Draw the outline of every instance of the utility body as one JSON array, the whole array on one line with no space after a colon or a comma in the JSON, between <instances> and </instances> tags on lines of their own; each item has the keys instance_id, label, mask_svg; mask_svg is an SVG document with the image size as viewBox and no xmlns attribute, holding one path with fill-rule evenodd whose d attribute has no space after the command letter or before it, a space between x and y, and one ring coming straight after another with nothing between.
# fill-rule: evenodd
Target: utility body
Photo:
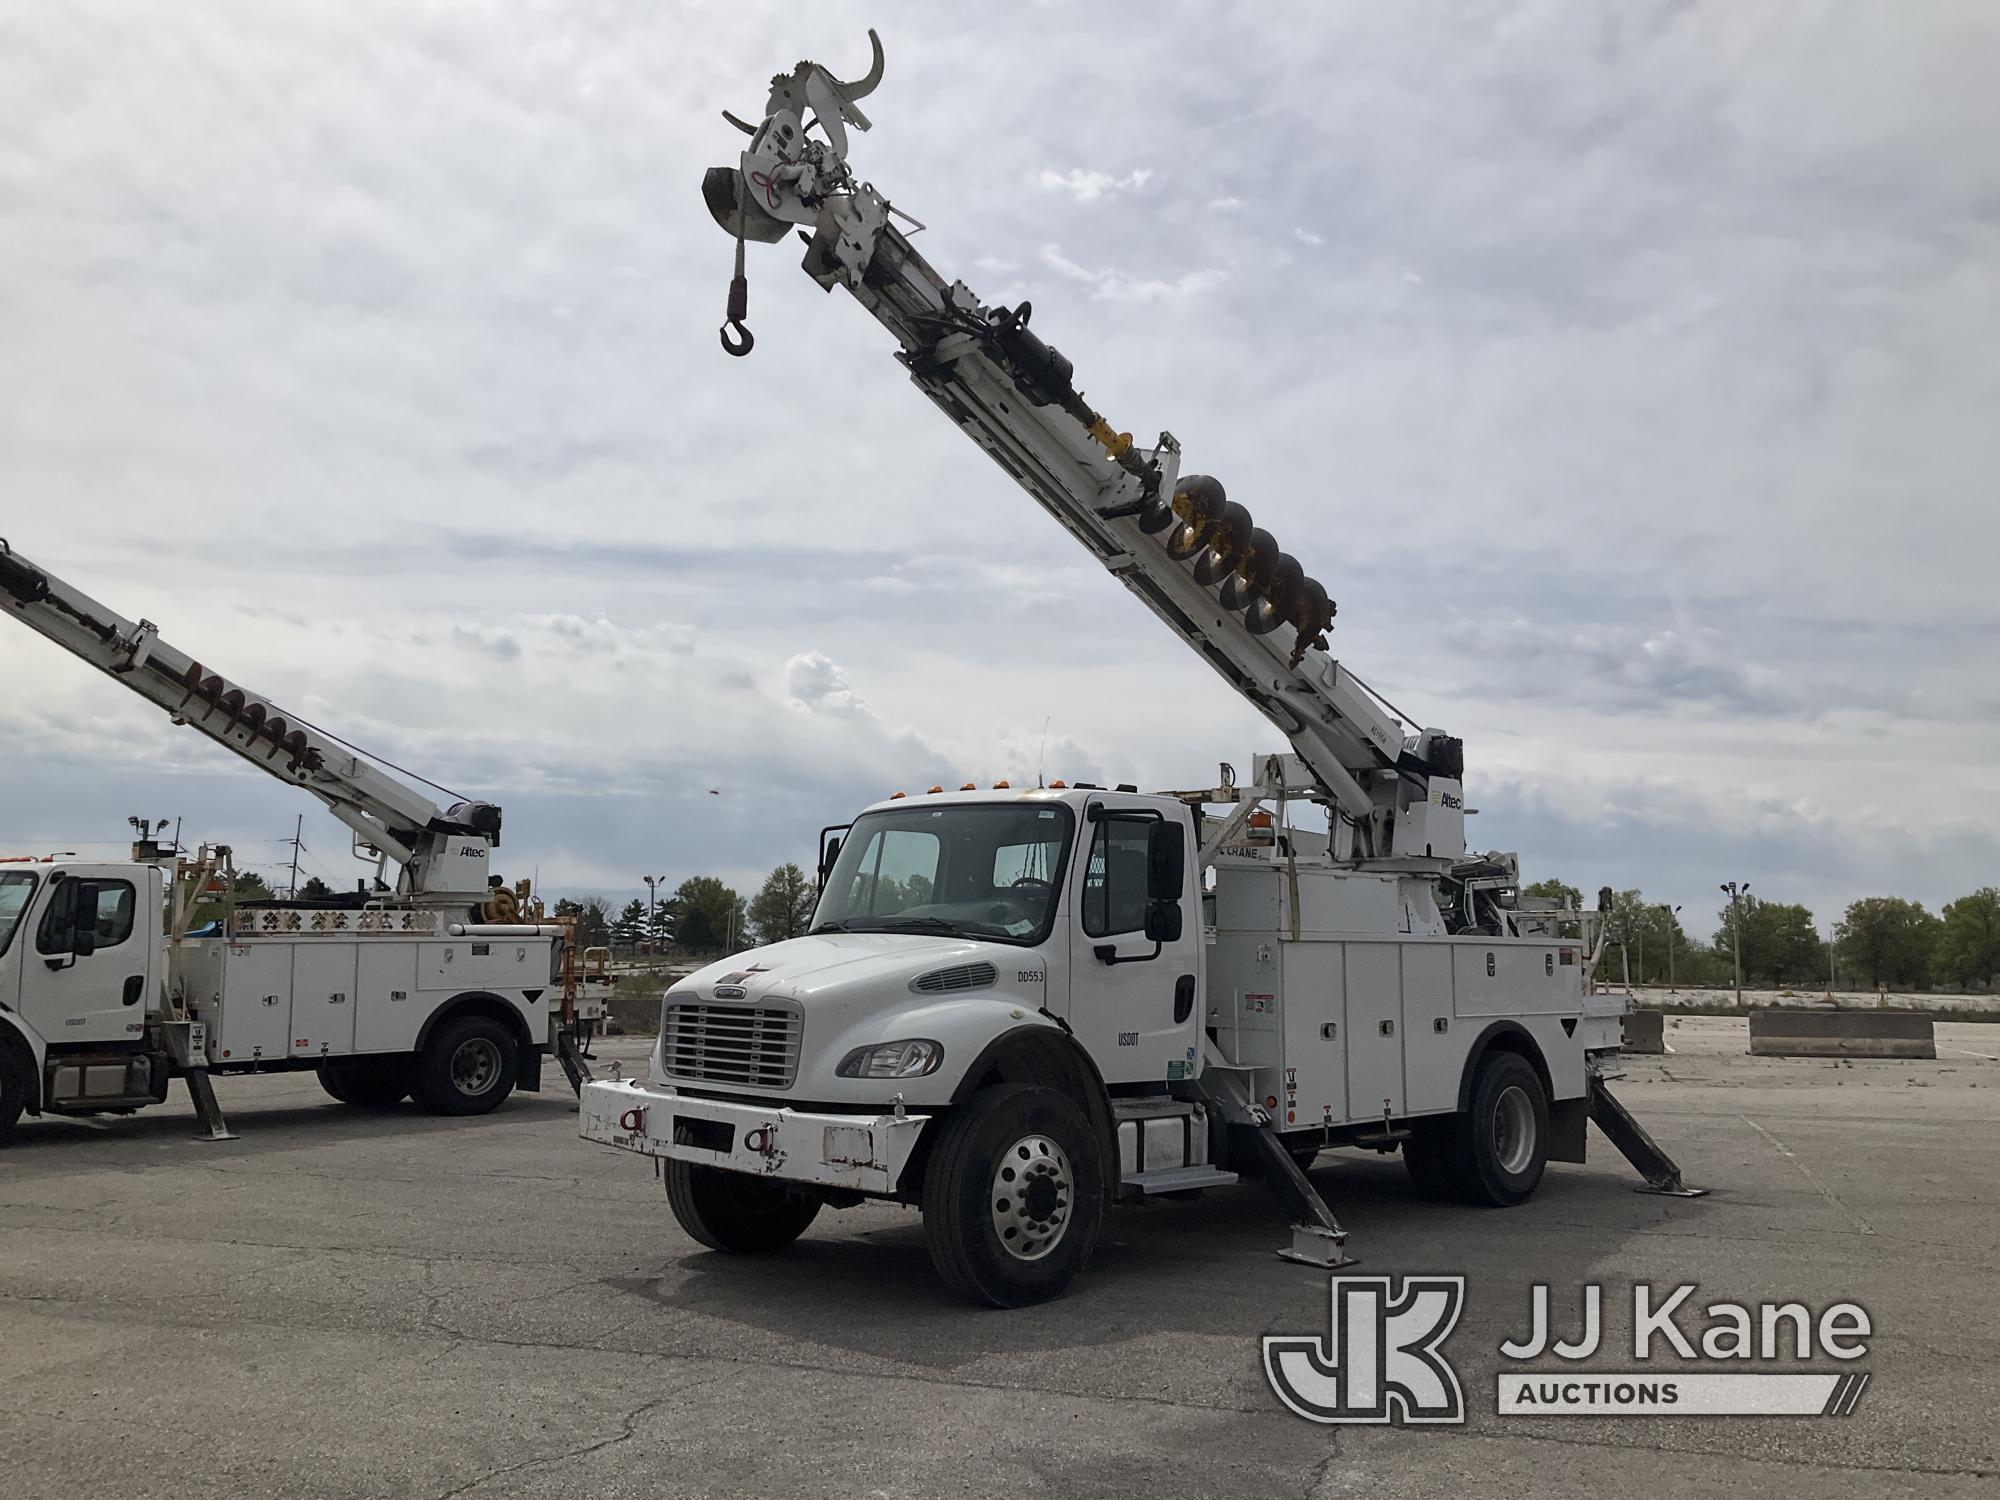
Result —
<instances>
[{"instance_id":1,"label":"utility body","mask_svg":"<svg viewBox=\"0 0 2000 1500\"><path fill-rule=\"evenodd\" d=\"M1212 477L1183 474L1171 434L1142 449L1083 400L1070 361L1029 329L1030 307L990 307L917 254L886 199L849 169L847 127L870 127L856 102L880 83L880 44L872 68L853 84L808 61L777 79L742 156L704 180L707 207L738 245L723 346L749 353L744 246L801 231L808 275L851 296L889 332L912 383L1291 744L1207 789L1146 795L1130 784L901 794L822 836L821 897L809 935L711 965L668 990L649 1080L591 1083L581 1095L585 1137L661 1159L672 1210L698 1241L730 1251L770 1250L795 1238L821 1209L881 1196L921 1207L934 1262L949 1283L972 1299L1009 1306L1058 1294L1091 1253L1105 1206L1123 1197L1175 1196L1260 1177L1296 1219L1289 1255L1342 1265L1345 1233L1302 1170L1325 1145L1401 1152L1422 1188L1482 1204L1512 1205L1532 1194L1548 1159L1581 1161L1593 1117L1660 1191L1684 1192L1677 1170L1603 1087L1620 1042L1623 1001L1593 994L1602 919L1523 897L1513 854L1467 852L1461 742L1403 718L1328 652L1334 601Z\"/></svg>"},{"instance_id":2,"label":"utility body","mask_svg":"<svg viewBox=\"0 0 2000 1500\"><path fill-rule=\"evenodd\" d=\"M0 1139L26 1114L127 1112L165 1099L170 1080L183 1076L211 1137L227 1135L209 1075L313 1068L332 1097L357 1106L387 1106L412 1095L435 1112L471 1114L496 1108L514 1088L539 1089L542 1059L553 1052L580 1082L574 1035L601 1007L581 982L567 923L543 921L529 892L503 887L487 870L502 818L493 804L461 801L444 810L330 735L244 690L162 641L151 622L126 620L0 542L0 608L269 774L311 793L355 831L358 850L375 864L373 886L331 901L233 902L234 873L228 849L206 847L189 859L143 834L126 863L58 856L0 861ZM216 931L190 930L196 912L224 902Z\"/></svg>"}]
</instances>

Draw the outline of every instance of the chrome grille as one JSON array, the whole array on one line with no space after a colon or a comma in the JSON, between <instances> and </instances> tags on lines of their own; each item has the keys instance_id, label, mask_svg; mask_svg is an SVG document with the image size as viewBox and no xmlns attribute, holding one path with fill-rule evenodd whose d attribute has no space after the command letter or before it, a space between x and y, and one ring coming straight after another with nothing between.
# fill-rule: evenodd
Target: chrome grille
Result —
<instances>
[{"instance_id":1,"label":"chrome grille","mask_svg":"<svg viewBox=\"0 0 2000 1500\"><path fill-rule=\"evenodd\" d=\"M987 987L995 983L997 974L994 964L984 961L932 971L917 978L909 987L915 991L925 993L959 992Z\"/></svg>"},{"instance_id":2,"label":"chrome grille","mask_svg":"<svg viewBox=\"0 0 2000 1500\"><path fill-rule=\"evenodd\" d=\"M802 1011L790 1004L736 1005L667 1001L662 1008L661 1053L665 1073L677 1079L780 1090L792 1087L798 1063L803 1025Z\"/></svg>"}]
</instances>

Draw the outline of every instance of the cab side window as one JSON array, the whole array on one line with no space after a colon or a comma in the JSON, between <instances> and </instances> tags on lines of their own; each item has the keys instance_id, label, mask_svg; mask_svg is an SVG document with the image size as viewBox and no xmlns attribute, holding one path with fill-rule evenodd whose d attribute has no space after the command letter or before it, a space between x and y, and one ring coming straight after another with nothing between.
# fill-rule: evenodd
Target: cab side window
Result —
<instances>
[{"instance_id":1,"label":"cab side window","mask_svg":"<svg viewBox=\"0 0 2000 1500\"><path fill-rule=\"evenodd\" d=\"M68 951L66 937L73 924L92 928L98 950L116 946L131 938L136 916L136 889L128 881L74 879L63 882L51 897L37 930L36 951L45 955Z\"/></svg>"},{"instance_id":2,"label":"cab side window","mask_svg":"<svg viewBox=\"0 0 2000 1500\"><path fill-rule=\"evenodd\" d=\"M1147 852L1152 819L1106 818L1097 824L1084 877L1082 916L1083 931L1094 938L1143 930L1147 906Z\"/></svg>"}]
</instances>

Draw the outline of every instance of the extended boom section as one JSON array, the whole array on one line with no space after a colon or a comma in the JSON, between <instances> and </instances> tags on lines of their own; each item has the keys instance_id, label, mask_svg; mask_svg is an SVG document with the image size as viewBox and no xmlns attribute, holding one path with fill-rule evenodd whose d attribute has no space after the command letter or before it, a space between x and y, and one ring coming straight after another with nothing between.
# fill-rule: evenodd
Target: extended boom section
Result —
<instances>
[{"instance_id":1,"label":"extended boom section","mask_svg":"<svg viewBox=\"0 0 2000 1500\"><path fill-rule=\"evenodd\" d=\"M150 620L130 621L0 542L0 604L24 624L273 777L308 791L368 844L402 866L400 894L476 904L488 899L488 854L499 842L501 809L487 802L461 802L443 810L427 797L383 772L334 737L227 679L164 640Z\"/></svg>"},{"instance_id":2,"label":"extended boom section","mask_svg":"<svg viewBox=\"0 0 2000 1500\"><path fill-rule=\"evenodd\" d=\"M893 221L891 204L847 165L845 124L868 128L854 101L880 81L882 52L876 41L874 66L859 84L845 84L813 62L775 80L763 123L752 134L737 166L710 169L703 194L713 216L739 243L725 347L742 354L747 298L741 254L744 241L774 242L797 225L807 245L803 268L825 288L843 287L897 338L898 356L919 388L1101 563L1287 737L1314 782L1309 793L1338 812L1335 855L1376 868L1444 876L1464 857L1462 755L1458 740L1429 730L1414 734L1326 650L1335 608L1327 593L1212 477L1180 474L1180 445L1166 432L1147 450L1088 405L1075 383L1073 364L1030 329L1031 308L986 306L966 285L935 270Z\"/></svg>"}]
</instances>

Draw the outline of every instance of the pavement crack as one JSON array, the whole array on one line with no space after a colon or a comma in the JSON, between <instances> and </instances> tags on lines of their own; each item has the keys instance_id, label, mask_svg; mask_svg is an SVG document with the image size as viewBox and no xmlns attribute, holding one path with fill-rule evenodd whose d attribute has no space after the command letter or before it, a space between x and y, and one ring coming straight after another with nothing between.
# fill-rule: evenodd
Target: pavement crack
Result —
<instances>
[{"instance_id":1,"label":"pavement crack","mask_svg":"<svg viewBox=\"0 0 2000 1500\"><path fill-rule=\"evenodd\" d=\"M627 1410L620 1419L620 1430L616 1433L558 1453L531 1458L490 1470L438 1495L435 1500L453 1500L502 1477L585 1457L629 1441L634 1437L639 1423L648 1413L719 1378L714 1376L705 1376L682 1384L667 1392L644 1401Z\"/></svg>"},{"instance_id":2,"label":"pavement crack","mask_svg":"<svg viewBox=\"0 0 2000 1500\"><path fill-rule=\"evenodd\" d=\"M1871 1236L1877 1233L1874 1227L1842 1199L1786 1145L1762 1125L1748 1116L1739 1114L1738 1118L1753 1129L1790 1162L1817 1192L1849 1220L1859 1234Z\"/></svg>"}]
</instances>

